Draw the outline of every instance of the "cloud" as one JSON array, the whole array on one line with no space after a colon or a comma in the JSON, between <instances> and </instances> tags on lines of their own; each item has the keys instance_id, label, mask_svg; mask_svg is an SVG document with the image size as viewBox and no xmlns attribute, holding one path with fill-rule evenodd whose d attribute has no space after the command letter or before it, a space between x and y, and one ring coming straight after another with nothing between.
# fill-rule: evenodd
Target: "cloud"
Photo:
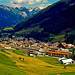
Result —
<instances>
[{"instance_id":1,"label":"cloud","mask_svg":"<svg viewBox=\"0 0 75 75\"><path fill-rule=\"evenodd\" d=\"M13 0L13 2L12 0L13 4L21 4L30 5L35 3L35 0Z\"/></svg>"},{"instance_id":2,"label":"cloud","mask_svg":"<svg viewBox=\"0 0 75 75\"><path fill-rule=\"evenodd\" d=\"M52 4L42 4L37 6L41 9L47 8L46 7Z\"/></svg>"},{"instance_id":3,"label":"cloud","mask_svg":"<svg viewBox=\"0 0 75 75\"><path fill-rule=\"evenodd\" d=\"M12 0L13 4L21 4L30 5L41 2L43 0L13 0L13 2Z\"/></svg>"},{"instance_id":4,"label":"cloud","mask_svg":"<svg viewBox=\"0 0 75 75\"><path fill-rule=\"evenodd\" d=\"M43 3L47 3L49 1L47 0L43 0Z\"/></svg>"},{"instance_id":5,"label":"cloud","mask_svg":"<svg viewBox=\"0 0 75 75\"><path fill-rule=\"evenodd\" d=\"M21 6L25 6L26 5L27 6L27 5L33 5L33 4L41 3L42 5L39 5L40 8L43 9L44 7L47 7L49 4L47 4L48 3L48 0L10 0L10 4L12 7L21 7ZM45 2L46 4L44 4ZM43 4L42 3L43 3Z\"/></svg>"},{"instance_id":6,"label":"cloud","mask_svg":"<svg viewBox=\"0 0 75 75\"><path fill-rule=\"evenodd\" d=\"M39 3L40 2L43 0L34 0Z\"/></svg>"},{"instance_id":7,"label":"cloud","mask_svg":"<svg viewBox=\"0 0 75 75\"><path fill-rule=\"evenodd\" d=\"M21 5L19 4L13 3L13 1L10 2L11 7L15 7L13 8L17 7L21 7Z\"/></svg>"},{"instance_id":8,"label":"cloud","mask_svg":"<svg viewBox=\"0 0 75 75\"><path fill-rule=\"evenodd\" d=\"M13 0L9 2L12 4L10 5L32 5L38 3L44 2L45 3L49 1L47 0Z\"/></svg>"}]
</instances>

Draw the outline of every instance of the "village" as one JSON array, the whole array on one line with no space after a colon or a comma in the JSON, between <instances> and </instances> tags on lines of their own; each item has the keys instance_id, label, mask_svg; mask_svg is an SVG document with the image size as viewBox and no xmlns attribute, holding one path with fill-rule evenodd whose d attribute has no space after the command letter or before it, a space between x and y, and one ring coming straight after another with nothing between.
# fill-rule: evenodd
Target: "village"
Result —
<instances>
[{"instance_id":1,"label":"village","mask_svg":"<svg viewBox=\"0 0 75 75\"><path fill-rule=\"evenodd\" d=\"M28 56L33 56L34 57L39 56L43 57L41 56L46 56L50 57L59 58L59 60L70 58L68 63L65 64L73 64L75 63L72 61L75 61L71 59L72 55L72 48L75 48L75 46L72 44L68 44L65 42L61 43L57 42L55 43L47 42L47 43L36 40L32 38L17 37L13 36L13 38L12 39L7 37L1 38L0 39L0 47L1 51L9 50L7 51L12 50L14 51L12 52L18 51L16 50L23 51L23 55ZM61 63L63 62L58 61ZM62 63L64 64L66 63Z\"/></svg>"}]
</instances>

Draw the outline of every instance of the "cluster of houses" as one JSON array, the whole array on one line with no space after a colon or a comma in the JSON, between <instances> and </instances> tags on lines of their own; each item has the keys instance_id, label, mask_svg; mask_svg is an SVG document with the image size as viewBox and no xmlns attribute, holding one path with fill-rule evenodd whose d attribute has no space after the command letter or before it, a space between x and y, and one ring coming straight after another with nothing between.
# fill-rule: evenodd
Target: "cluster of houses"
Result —
<instances>
[{"instance_id":1,"label":"cluster of houses","mask_svg":"<svg viewBox=\"0 0 75 75\"><path fill-rule=\"evenodd\" d=\"M2 48L1 51L5 51L5 49L15 49L13 48L17 49L21 50L19 49L23 50L21 49L26 50L27 50L29 56L35 56L33 57L40 56L44 56L59 57L63 59L59 59L59 63L68 64L72 63L72 59L68 59L65 57L69 57L70 54L72 54L72 50L71 47L74 47L75 49L75 46L72 44L67 44L66 42L60 43L59 42L53 43L49 42L45 43L46 42L36 41L35 39L31 38L17 37L12 39L10 38L0 38L0 47ZM62 58L63 57L65 58Z\"/></svg>"},{"instance_id":2,"label":"cluster of houses","mask_svg":"<svg viewBox=\"0 0 75 75\"><path fill-rule=\"evenodd\" d=\"M71 47L74 47L75 49L75 46L71 44L66 44L66 42L62 43L57 42L55 43L47 42L47 43L39 41L39 42L35 40L32 38L25 38L25 39L21 37L18 38L18 37L14 39L9 38L9 41L8 39L4 40L1 41L0 46L1 47L5 48L6 49L12 49L13 47L16 48L17 47L23 49L28 49L28 55L33 56L37 55L40 56L48 56L61 57L65 57L69 56L69 53L71 53Z\"/></svg>"}]
</instances>

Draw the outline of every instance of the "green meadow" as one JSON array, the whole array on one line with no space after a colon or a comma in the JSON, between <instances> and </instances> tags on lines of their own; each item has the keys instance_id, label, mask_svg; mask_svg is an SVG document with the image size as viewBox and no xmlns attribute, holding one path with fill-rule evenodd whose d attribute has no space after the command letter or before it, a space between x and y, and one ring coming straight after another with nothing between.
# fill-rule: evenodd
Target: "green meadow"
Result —
<instances>
[{"instance_id":1,"label":"green meadow","mask_svg":"<svg viewBox=\"0 0 75 75\"><path fill-rule=\"evenodd\" d=\"M59 64L57 59L56 58L48 57L41 57L37 56L36 58L22 55L23 52L18 50L14 52L12 51L14 50L5 50L8 52L4 52L0 51L0 75L58 75L56 74L65 75L75 75L75 65L67 65L66 69L64 69L64 65ZM19 59L20 57L24 59L25 60L21 60ZM21 54L19 53L17 52L21 52Z\"/></svg>"}]
</instances>

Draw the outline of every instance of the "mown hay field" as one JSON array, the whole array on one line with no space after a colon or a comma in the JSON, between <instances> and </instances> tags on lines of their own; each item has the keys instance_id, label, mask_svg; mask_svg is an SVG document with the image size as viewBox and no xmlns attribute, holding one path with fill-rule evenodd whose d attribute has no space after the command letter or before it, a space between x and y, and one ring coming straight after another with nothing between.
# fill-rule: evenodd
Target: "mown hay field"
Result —
<instances>
[{"instance_id":1,"label":"mown hay field","mask_svg":"<svg viewBox=\"0 0 75 75\"><path fill-rule=\"evenodd\" d=\"M64 72L74 72L75 71L75 66L67 66L67 68L66 69L64 69L64 66L61 65L55 65L54 63L55 63L56 60L54 58L49 58L49 57L48 58L47 57L38 58L37 56L35 59L34 57L22 56L22 55L20 55L10 52L12 55L8 54L4 52L1 52L2 54L6 55L8 58L11 59L12 61L15 62L16 66L23 71L26 72L27 74L29 74L29 75L48 75L48 74L50 75L50 74L64 73ZM19 58L21 57L21 58L24 58L24 60L20 60ZM52 61L54 62L53 64L51 64L52 63ZM50 63L48 61L51 61ZM52 59L54 59L53 61ZM14 56L11 56L14 55ZM44 59L46 59L44 60ZM46 60L48 60L46 61ZM9 51L8 51L9 52ZM47 58L47 59L46 58ZM49 59L50 59L50 60Z\"/></svg>"}]
</instances>

